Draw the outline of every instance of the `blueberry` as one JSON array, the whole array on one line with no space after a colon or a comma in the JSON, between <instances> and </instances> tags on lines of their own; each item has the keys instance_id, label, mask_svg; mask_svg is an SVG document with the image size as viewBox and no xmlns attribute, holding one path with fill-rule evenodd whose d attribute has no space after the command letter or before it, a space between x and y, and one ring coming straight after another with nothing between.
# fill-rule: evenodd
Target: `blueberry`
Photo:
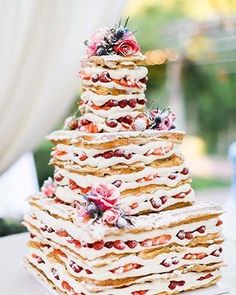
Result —
<instances>
[{"instance_id":1,"label":"blueberry","mask_svg":"<svg viewBox=\"0 0 236 295\"><path fill-rule=\"evenodd\" d=\"M96 206L92 201L87 207L87 211L92 214L97 212L98 211Z\"/></svg>"},{"instance_id":2,"label":"blueberry","mask_svg":"<svg viewBox=\"0 0 236 295\"><path fill-rule=\"evenodd\" d=\"M114 35L114 37L118 40L122 38L123 38L123 37L125 33L125 29L121 28L119 28Z\"/></svg>"},{"instance_id":3,"label":"blueberry","mask_svg":"<svg viewBox=\"0 0 236 295\"><path fill-rule=\"evenodd\" d=\"M104 47L102 46L98 48L96 52L96 53L98 56L107 55L107 49Z\"/></svg>"}]
</instances>

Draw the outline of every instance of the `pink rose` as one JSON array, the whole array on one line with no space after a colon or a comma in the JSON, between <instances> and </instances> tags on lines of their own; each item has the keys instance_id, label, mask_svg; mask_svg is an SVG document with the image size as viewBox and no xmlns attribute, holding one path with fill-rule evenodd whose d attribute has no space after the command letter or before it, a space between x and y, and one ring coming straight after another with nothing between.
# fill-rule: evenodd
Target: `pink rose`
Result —
<instances>
[{"instance_id":1,"label":"pink rose","mask_svg":"<svg viewBox=\"0 0 236 295\"><path fill-rule=\"evenodd\" d=\"M140 48L138 44L135 40L131 39L125 39L123 40L115 46L114 47L114 51L119 55L128 56L133 55L139 51L140 51Z\"/></svg>"},{"instance_id":2,"label":"pink rose","mask_svg":"<svg viewBox=\"0 0 236 295\"><path fill-rule=\"evenodd\" d=\"M104 212L103 217L103 221L107 223L107 224L114 225L117 221L120 216L120 213L118 209L111 208L113 209L109 210L108 210Z\"/></svg>"},{"instance_id":3,"label":"pink rose","mask_svg":"<svg viewBox=\"0 0 236 295\"><path fill-rule=\"evenodd\" d=\"M105 211L114 207L116 204L120 195L119 190L114 185L110 184L100 184L92 187L92 189L90 195L88 195L88 198L89 200L94 202L96 206L98 206L101 210Z\"/></svg>"},{"instance_id":4,"label":"pink rose","mask_svg":"<svg viewBox=\"0 0 236 295\"><path fill-rule=\"evenodd\" d=\"M41 190L44 196L49 197L53 197L56 191L56 186L57 188L56 184L50 176L48 179L44 181L43 186L42 185Z\"/></svg>"}]
</instances>

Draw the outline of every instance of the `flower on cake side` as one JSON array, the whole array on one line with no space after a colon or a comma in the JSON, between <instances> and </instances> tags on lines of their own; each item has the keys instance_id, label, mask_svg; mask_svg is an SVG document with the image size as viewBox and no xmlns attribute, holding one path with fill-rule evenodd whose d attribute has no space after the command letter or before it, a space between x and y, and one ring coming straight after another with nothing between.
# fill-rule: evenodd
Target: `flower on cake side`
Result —
<instances>
[{"instance_id":1,"label":"flower on cake side","mask_svg":"<svg viewBox=\"0 0 236 295\"><path fill-rule=\"evenodd\" d=\"M57 185L56 184L51 177L48 177L48 179L44 181L44 182L41 188L41 191L44 196L47 197L51 198L54 197L56 190Z\"/></svg>"},{"instance_id":2,"label":"flower on cake side","mask_svg":"<svg viewBox=\"0 0 236 295\"><path fill-rule=\"evenodd\" d=\"M101 223L101 222L109 226L115 226L119 228L125 228L128 224L128 218L129 212L126 212L118 206L118 200L120 197L120 193L116 186L110 184L106 184L103 183L99 184L95 184L87 195L84 196L85 202L84 204L78 203L75 204L75 208L77 209L78 218L85 222L91 220Z\"/></svg>"},{"instance_id":3,"label":"flower on cake side","mask_svg":"<svg viewBox=\"0 0 236 295\"><path fill-rule=\"evenodd\" d=\"M151 129L154 130L165 131L175 129L174 122L176 118L175 114L172 112L170 107L163 109L157 108L153 110L144 112L145 113L138 115L135 119L130 116L123 117L123 121L113 119L109 121L109 131L111 132L114 127L114 132L121 131L143 131ZM64 126L64 130L77 130L83 132L92 133L96 133L105 132L108 124L105 120L104 124L100 123L90 122L86 119L80 118L75 117L77 116L71 116L66 119ZM116 130L117 126L121 126L119 130Z\"/></svg>"},{"instance_id":4,"label":"flower on cake side","mask_svg":"<svg viewBox=\"0 0 236 295\"><path fill-rule=\"evenodd\" d=\"M126 26L128 22L128 18L124 25L118 24L113 27L107 27L101 28L95 31L89 39L85 41L85 45L87 46L86 51L87 55L90 56L117 55L124 56L132 56L140 53L140 47L138 43L135 38L134 33L129 30Z\"/></svg>"}]
</instances>

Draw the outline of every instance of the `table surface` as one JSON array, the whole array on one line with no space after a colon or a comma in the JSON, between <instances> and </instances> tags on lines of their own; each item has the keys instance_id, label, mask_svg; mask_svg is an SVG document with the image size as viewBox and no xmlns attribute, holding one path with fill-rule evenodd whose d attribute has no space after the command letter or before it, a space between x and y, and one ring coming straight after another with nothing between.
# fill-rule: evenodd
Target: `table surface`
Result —
<instances>
[{"instance_id":1,"label":"table surface","mask_svg":"<svg viewBox=\"0 0 236 295\"><path fill-rule=\"evenodd\" d=\"M49 293L24 269L21 262L23 257L27 251L26 244L28 237L28 233L13 235L8 237L0 238L0 294L9 295L45 295ZM225 261L227 265L223 271L223 279L221 284L219 287L215 288L204 289L200 291L185 293L183 294L200 295L214 295L227 294L224 292L229 291L232 295L236 294L236 288L234 285L236 278L236 257L235 253L236 249L236 199L229 195L225 195L225 193L217 191L213 198L217 198L220 192L221 198L217 203L222 203L226 211L223 218L224 222L224 233L227 241L224 244ZM210 198L210 196L200 196L200 198Z\"/></svg>"}]
</instances>

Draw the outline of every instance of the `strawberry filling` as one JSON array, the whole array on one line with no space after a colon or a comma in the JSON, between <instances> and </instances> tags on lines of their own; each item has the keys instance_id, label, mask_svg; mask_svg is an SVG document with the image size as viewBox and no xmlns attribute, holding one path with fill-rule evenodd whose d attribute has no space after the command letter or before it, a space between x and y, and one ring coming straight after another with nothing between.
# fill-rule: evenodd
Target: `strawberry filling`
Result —
<instances>
[{"instance_id":1,"label":"strawberry filling","mask_svg":"<svg viewBox=\"0 0 236 295\"><path fill-rule=\"evenodd\" d=\"M104 110L108 110L112 108L112 107L116 107L125 108L127 106L131 107L129 108L134 108L138 105L145 105L146 103L146 99L136 99L134 98L129 100L125 99L120 101L114 100L110 100L108 101L104 104L100 106L98 106L94 104L90 105L93 109L98 110L102 109Z\"/></svg>"},{"instance_id":2,"label":"strawberry filling","mask_svg":"<svg viewBox=\"0 0 236 295\"><path fill-rule=\"evenodd\" d=\"M147 290L138 290L140 291L135 291L130 294L134 295L145 295L147 292Z\"/></svg>"},{"instance_id":3,"label":"strawberry filling","mask_svg":"<svg viewBox=\"0 0 236 295\"><path fill-rule=\"evenodd\" d=\"M180 280L182 281L170 281L169 286L168 285L169 289L173 290L178 286L184 286L185 282L186 281Z\"/></svg>"},{"instance_id":4,"label":"strawberry filling","mask_svg":"<svg viewBox=\"0 0 236 295\"><path fill-rule=\"evenodd\" d=\"M94 83L100 82L105 83L113 82L117 84L125 87L138 88L142 88L144 83L145 84L146 84L149 78L145 77L137 81L132 80L134 79L129 79L129 77L125 76L120 79L115 79L110 77L109 73L106 71L104 71L100 74L95 74L91 75L86 73L82 71L80 71L79 74L81 79L84 80L88 81L90 80Z\"/></svg>"},{"instance_id":5,"label":"strawberry filling","mask_svg":"<svg viewBox=\"0 0 236 295\"><path fill-rule=\"evenodd\" d=\"M180 230L177 234L176 236L181 240L185 239L185 238L189 240L193 239L193 234L194 232L198 232L202 234L205 233L206 229L206 227L204 226L202 226L193 231L185 232L184 230Z\"/></svg>"},{"instance_id":6,"label":"strawberry filling","mask_svg":"<svg viewBox=\"0 0 236 295\"><path fill-rule=\"evenodd\" d=\"M121 266L117 268L110 270L110 272L117 274L122 274L120 273L128 272L132 270L141 268L142 266L142 265L135 263L131 263L127 264L125 266Z\"/></svg>"}]
</instances>

